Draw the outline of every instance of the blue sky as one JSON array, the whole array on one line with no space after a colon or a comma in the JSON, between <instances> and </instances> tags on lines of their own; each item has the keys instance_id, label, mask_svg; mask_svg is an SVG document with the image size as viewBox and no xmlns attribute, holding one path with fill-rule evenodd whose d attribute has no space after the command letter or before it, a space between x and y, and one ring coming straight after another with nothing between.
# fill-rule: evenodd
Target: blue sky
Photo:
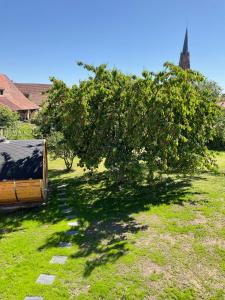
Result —
<instances>
[{"instance_id":1,"label":"blue sky","mask_svg":"<svg viewBox=\"0 0 225 300\"><path fill-rule=\"evenodd\" d=\"M81 68L76 66L75 62L80 60L92 64L108 63L110 67L116 67L127 73L140 74L144 68L153 71L159 71L166 60L177 64L183 42L186 24L189 29L189 46L191 57L191 64L192 68L200 71L210 79L217 81L225 90L225 0L219 0L85 0L0 0L1 15L0 20L1 43L0 58L0 73L6 73L13 80L19 82L48 82L49 76L54 76L65 81L69 86L88 76Z\"/></svg>"}]
</instances>

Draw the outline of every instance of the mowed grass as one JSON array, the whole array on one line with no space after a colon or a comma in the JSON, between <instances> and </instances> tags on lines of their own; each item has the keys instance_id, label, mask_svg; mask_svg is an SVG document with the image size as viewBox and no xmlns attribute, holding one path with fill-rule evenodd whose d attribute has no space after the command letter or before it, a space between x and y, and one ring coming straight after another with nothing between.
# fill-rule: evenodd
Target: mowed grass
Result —
<instances>
[{"instance_id":1,"label":"mowed grass","mask_svg":"<svg viewBox=\"0 0 225 300\"><path fill-rule=\"evenodd\" d=\"M218 169L214 172L207 172L189 177L179 177L173 180L167 179L153 187L143 186L134 186L117 189L107 184L104 171L90 177L79 168L68 174L63 171L63 161L49 161L50 193L48 205L42 209L30 209L1 215L0 226L0 299L21 300L28 295L36 295L43 296L45 300L70 299L208 299L225 299L225 153L217 153ZM69 203L74 210L80 223L78 235L70 238L64 236L69 227L67 221L58 206L57 193L57 185L64 183L69 184L66 189ZM56 280L52 285L46 286L34 283L41 273L56 275ZM65 255L69 257L65 265L48 264L53 255ZM59 241L73 241L73 247L69 249L58 248Z\"/></svg>"}]
</instances>

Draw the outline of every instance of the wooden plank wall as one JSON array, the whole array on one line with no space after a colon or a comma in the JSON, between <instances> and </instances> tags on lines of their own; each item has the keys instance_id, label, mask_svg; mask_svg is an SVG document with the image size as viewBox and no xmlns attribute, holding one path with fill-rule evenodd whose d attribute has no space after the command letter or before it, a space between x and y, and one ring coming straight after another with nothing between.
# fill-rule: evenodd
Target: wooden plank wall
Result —
<instances>
[{"instance_id":1,"label":"wooden plank wall","mask_svg":"<svg viewBox=\"0 0 225 300\"><path fill-rule=\"evenodd\" d=\"M42 202L43 200L43 181L41 180L23 180L19 181L12 181L0 182L0 204L10 204L29 202Z\"/></svg>"}]
</instances>

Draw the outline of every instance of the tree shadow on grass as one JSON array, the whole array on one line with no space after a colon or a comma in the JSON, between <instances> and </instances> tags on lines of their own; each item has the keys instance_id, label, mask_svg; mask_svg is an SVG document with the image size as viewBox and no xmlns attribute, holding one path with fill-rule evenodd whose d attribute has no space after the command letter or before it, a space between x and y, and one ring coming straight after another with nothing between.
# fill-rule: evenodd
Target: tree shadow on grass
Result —
<instances>
[{"instance_id":1,"label":"tree shadow on grass","mask_svg":"<svg viewBox=\"0 0 225 300\"><path fill-rule=\"evenodd\" d=\"M15 232L23 229L23 222L27 220L38 221L41 225L46 223L51 224L55 224L65 218L62 215L61 211L58 206L58 204L56 200L57 196L56 195L56 191L50 187L51 190L47 204L43 206L31 207L30 206L21 208L14 210L5 210L0 207L0 239L4 237L9 233Z\"/></svg>"},{"instance_id":2,"label":"tree shadow on grass","mask_svg":"<svg viewBox=\"0 0 225 300\"><path fill-rule=\"evenodd\" d=\"M176 180L167 179L152 186L126 186L119 188L114 185L106 184L107 177L105 173L94 175L89 178L87 176L71 179L64 179L63 182L68 184L68 191L70 195L70 202L78 216L80 224L79 229L79 234L71 237L66 237L64 232L58 232L52 235L38 250L42 250L52 247L56 247L60 241L69 241L78 246L78 251L71 256L74 258L86 258L86 262L84 272L84 276L89 276L96 267L101 266L109 262L114 262L124 255L129 252L128 236L142 231L147 230L148 226L144 226L136 221L133 214L150 210L154 206L174 204L181 205L190 200L192 205L196 205L200 201L191 200L193 194L198 194L190 191L191 182L192 178L183 177Z\"/></svg>"},{"instance_id":3,"label":"tree shadow on grass","mask_svg":"<svg viewBox=\"0 0 225 300\"><path fill-rule=\"evenodd\" d=\"M134 218L133 214L150 210L151 207L158 206L165 204L173 204L182 205L191 199L194 193L190 191L191 182L192 178L184 177L174 180L166 179L151 186L143 185L127 185L120 188L108 182L106 172L90 176L86 175L81 177L69 178L60 178L63 172L53 170L51 174L52 181L51 186L51 195L47 206L41 209L35 209L23 210L5 215L0 215L0 238L9 232L20 230L24 220L35 220L43 224L53 224L65 219L65 218L58 206L57 195L58 191L57 186L61 184L67 184L66 191L70 205L78 216L80 225L78 230L79 234L72 236L66 236L64 231L53 233L38 250L43 252L46 248L57 247L60 242L72 242L78 246L78 251L71 256L75 259L83 257L86 261L83 276L89 276L95 268L117 260L130 251L129 235L134 234L145 230L149 227L138 223ZM199 202L192 200L191 204L194 205Z\"/></svg>"}]
</instances>

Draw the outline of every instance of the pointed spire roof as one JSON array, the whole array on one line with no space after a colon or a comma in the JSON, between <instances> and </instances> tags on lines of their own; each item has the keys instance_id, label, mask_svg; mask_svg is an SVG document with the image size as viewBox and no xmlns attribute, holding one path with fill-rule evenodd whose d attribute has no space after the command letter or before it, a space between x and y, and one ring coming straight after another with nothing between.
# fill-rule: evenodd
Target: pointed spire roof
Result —
<instances>
[{"instance_id":1,"label":"pointed spire roof","mask_svg":"<svg viewBox=\"0 0 225 300\"><path fill-rule=\"evenodd\" d=\"M188 53L188 30L186 27L185 39L184 40L183 49L183 53Z\"/></svg>"},{"instance_id":2,"label":"pointed spire roof","mask_svg":"<svg viewBox=\"0 0 225 300\"><path fill-rule=\"evenodd\" d=\"M188 29L186 28L185 36L183 45L183 49L180 55L180 57L179 66L186 70L186 69L190 69L190 56L188 48Z\"/></svg>"}]
</instances>

